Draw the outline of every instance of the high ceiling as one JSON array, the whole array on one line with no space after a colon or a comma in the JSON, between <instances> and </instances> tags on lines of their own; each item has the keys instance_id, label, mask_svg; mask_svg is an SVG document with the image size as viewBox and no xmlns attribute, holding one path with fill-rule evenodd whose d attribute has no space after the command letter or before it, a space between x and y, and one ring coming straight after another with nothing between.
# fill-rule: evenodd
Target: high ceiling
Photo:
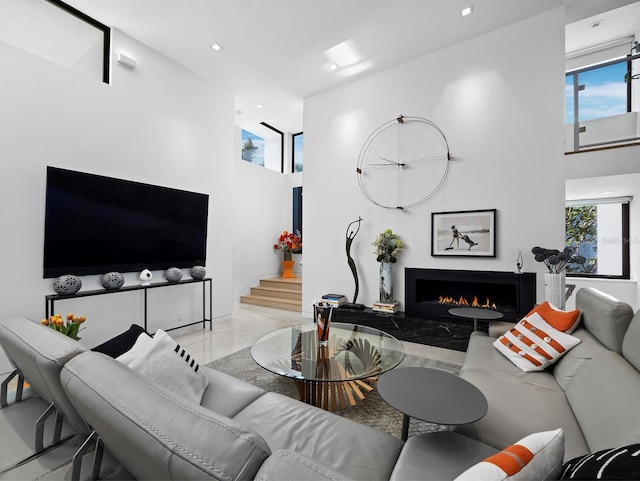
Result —
<instances>
[{"instance_id":1,"label":"high ceiling","mask_svg":"<svg viewBox=\"0 0 640 481\"><path fill-rule=\"evenodd\" d=\"M627 0L372 0L188 0L66 0L69 4L100 21L133 37L204 77L221 80L231 88L236 97L236 124L243 127L264 121L284 131L295 132L302 130L302 99L320 92L526 18L565 5L568 24L632 2ZM473 13L465 18L460 15L461 9L473 3ZM224 48L216 53L211 47L215 42ZM328 68L333 62L340 66L334 72ZM523 50L527 43L536 39L523 39ZM145 68L139 58L139 68Z\"/></svg>"}]
</instances>

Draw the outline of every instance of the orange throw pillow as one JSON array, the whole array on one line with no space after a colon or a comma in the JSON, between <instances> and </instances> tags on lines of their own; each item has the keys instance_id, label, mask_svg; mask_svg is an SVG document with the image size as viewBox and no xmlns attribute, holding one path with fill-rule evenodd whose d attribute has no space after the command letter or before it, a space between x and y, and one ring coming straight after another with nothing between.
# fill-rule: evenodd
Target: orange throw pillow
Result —
<instances>
[{"instance_id":1,"label":"orange throw pillow","mask_svg":"<svg viewBox=\"0 0 640 481\"><path fill-rule=\"evenodd\" d=\"M556 308L548 302L546 301L535 307L525 316L528 317L533 313L537 313L549 324L556 329L563 332L570 333L577 327L579 320L580 310L576 309L572 311L563 311Z\"/></svg>"}]
</instances>

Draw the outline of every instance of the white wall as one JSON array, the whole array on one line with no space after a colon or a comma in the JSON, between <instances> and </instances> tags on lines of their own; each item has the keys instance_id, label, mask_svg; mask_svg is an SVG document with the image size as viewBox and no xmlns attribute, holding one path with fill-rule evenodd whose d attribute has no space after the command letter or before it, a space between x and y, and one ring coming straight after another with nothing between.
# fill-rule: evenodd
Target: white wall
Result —
<instances>
[{"instance_id":1,"label":"white wall","mask_svg":"<svg viewBox=\"0 0 640 481\"><path fill-rule=\"evenodd\" d=\"M214 278L214 319L229 316L232 308L232 286L226 280L232 277L233 208L229 201L233 196L234 96L226 87L208 82L117 30L112 35L112 81L109 85L0 42L0 59L5 67L0 85L0 143L3 159L0 165L0 217L3 229L0 257L3 274L0 278L2 318L24 317L39 321L45 314L44 295L53 294L52 279L43 279L42 269L46 168L50 165L210 194L210 207L207 272ZM142 291L60 302L55 311L85 314L89 317L81 336L89 347L101 342L142 319ZM186 321L199 319L201 305L201 290L197 287L181 286L151 291L149 295L150 330L177 326L177 312L183 312ZM137 60L139 66L132 71L118 65L115 60L120 51ZM82 290L100 288L98 276L85 276ZM82 242L82 225L69 234L70 242ZM139 283L137 273L126 274L126 284ZM8 370L8 363L4 357L0 360L0 372ZM154 280L162 280L162 272L154 272Z\"/></svg>"},{"instance_id":2,"label":"white wall","mask_svg":"<svg viewBox=\"0 0 640 481\"><path fill-rule=\"evenodd\" d=\"M378 233L389 227L399 234L407 246L396 265L395 299L404 300L403 267L412 267L507 271L514 270L518 251L522 251L525 259L524 270L538 272L538 299L543 296L542 266L534 262L529 250L536 245L562 247L564 240L564 179L562 172L564 133L564 26L563 9L557 9L445 49L408 63L305 100L304 111L305 141L305 202L304 219L305 247L303 309L308 316L314 301L328 291L353 295L353 280L345 257L345 229L352 220L363 217L362 228L351 248L360 274L360 303L369 304L377 298L378 268L371 244ZM385 122L399 115L426 117L435 122L447 136L454 157L449 177L442 190L423 206L407 211L385 210L367 202L358 188L355 170L360 149L368 134ZM489 209L497 209L497 258L444 258L430 256L431 212ZM527 38L536 38L523 52L521 40Z\"/></svg>"},{"instance_id":3,"label":"white wall","mask_svg":"<svg viewBox=\"0 0 640 481\"><path fill-rule=\"evenodd\" d=\"M280 276L282 272L282 253L272 248L283 230L292 231L292 214L293 188L302 184L302 173L286 175L251 163L241 159L241 130L236 128L236 146L235 164L236 174L234 199L235 219L234 259L233 300L250 292L250 288L258 285L261 279ZM303 255L295 254L294 274L302 275L301 259ZM290 158L285 161L290 166Z\"/></svg>"}]
</instances>

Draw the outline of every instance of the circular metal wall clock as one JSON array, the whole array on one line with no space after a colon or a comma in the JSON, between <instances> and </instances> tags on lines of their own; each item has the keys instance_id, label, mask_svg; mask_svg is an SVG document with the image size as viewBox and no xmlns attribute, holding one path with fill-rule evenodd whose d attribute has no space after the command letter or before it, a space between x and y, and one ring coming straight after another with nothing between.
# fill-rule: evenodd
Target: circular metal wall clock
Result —
<instances>
[{"instance_id":1,"label":"circular metal wall clock","mask_svg":"<svg viewBox=\"0 0 640 481\"><path fill-rule=\"evenodd\" d=\"M443 185L448 174L451 158L447 141L442 131L432 122L424 118L401 115L395 119L385 123L372 132L365 142L359 156L357 170L358 183L365 197L378 206L390 209L405 209L415 207L429 200Z\"/></svg>"}]
</instances>

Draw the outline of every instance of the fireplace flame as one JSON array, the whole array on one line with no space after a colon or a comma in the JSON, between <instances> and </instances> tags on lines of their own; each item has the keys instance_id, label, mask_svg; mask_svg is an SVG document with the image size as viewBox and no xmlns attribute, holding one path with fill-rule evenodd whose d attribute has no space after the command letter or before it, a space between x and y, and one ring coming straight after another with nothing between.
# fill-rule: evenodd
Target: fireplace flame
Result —
<instances>
[{"instance_id":1,"label":"fireplace flame","mask_svg":"<svg viewBox=\"0 0 640 481\"><path fill-rule=\"evenodd\" d=\"M456 299L450 296L446 296L440 295L438 298L438 304L447 304L457 306L472 307L489 308L496 309L496 304L491 301L489 297L486 298L484 304L479 301L477 296L474 296L471 301L467 300L463 295Z\"/></svg>"}]
</instances>

